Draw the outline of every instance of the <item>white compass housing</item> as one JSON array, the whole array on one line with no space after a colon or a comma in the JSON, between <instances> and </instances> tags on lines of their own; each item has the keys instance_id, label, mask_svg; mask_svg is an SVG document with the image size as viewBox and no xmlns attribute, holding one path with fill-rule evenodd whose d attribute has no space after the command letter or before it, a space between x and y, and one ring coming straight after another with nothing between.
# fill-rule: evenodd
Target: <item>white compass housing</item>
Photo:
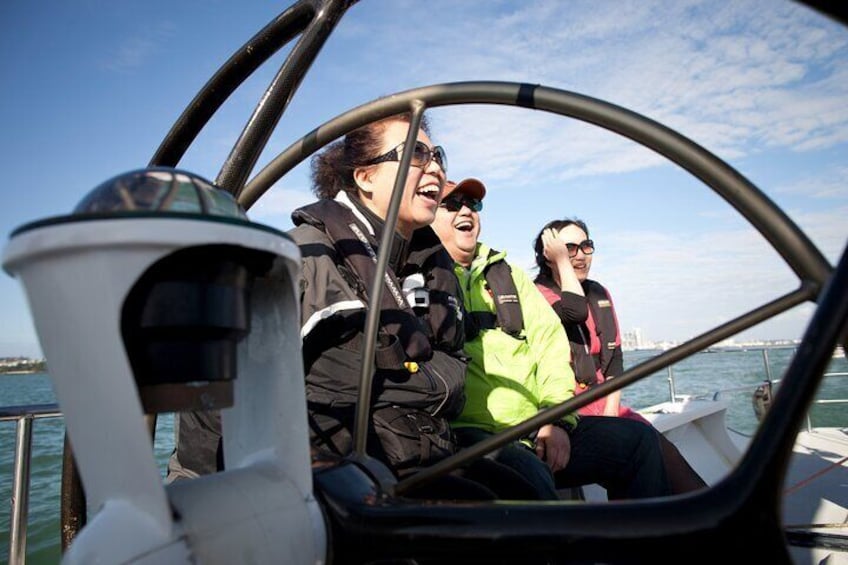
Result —
<instances>
[{"instance_id":1,"label":"white compass housing","mask_svg":"<svg viewBox=\"0 0 848 565\"><path fill-rule=\"evenodd\" d=\"M230 195L191 173L157 167L121 175L96 188L71 215L34 222L15 230L3 255L3 267L24 286L86 494L90 518L63 559L69 563L154 562L158 563L261 562L313 563L323 559L326 544L324 525L312 491L297 289L301 255L296 245L282 232L249 222ZM144 413L222 408L226 472L164 486L154 456Z\"/></svg>"}]
</instances>

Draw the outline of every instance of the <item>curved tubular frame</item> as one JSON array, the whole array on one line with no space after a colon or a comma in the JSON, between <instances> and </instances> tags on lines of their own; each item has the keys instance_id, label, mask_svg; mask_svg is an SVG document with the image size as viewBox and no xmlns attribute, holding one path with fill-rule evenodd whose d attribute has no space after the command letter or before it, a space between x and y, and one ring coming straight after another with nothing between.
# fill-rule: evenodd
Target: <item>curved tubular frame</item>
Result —
<instances>
[{"instance_id":1,"label":"curved tubular frame","mask_svg":"<svg viewBox=\"0 0 848 565\"><path fill-rule=\"evenodd\" d=\"M356 456L365 459L366 455L368 423L370 419L370 402L373 379L374 354L381 309L376 307L368 308L365 331L365 337L355 418L355 427L353 448ZM425 107L420 104L415 104L412 109L410 123L399 165L399 172L395 181L387 215L385 219L386 226L396 226L400 204L403 195L417 135L422 121ZM371 283L370 295L372 304L380 305L384 286L383 282L388 263L389 250L394 236L394 229L383 229L375 272L378 274Z\"/></svg>"},{"instance_id":2,"label":"curved tubular frame","mask_svg":"<svg viewBox=\"0 0 848 565\"><path fill-rule=\"evenodd\" d=\"M822 284L832 267L801 230L763 193L733 168L699 145L666 126L622 107L577 93L526 83L492 82L460 82L435 85L409 90L359 106L323 124L284 150L250 181L239 198L247 209L272 185L294 167L325 145L349 131L373 121L407 111L416 103L424 104L426 108L466 104L490 104L515 106L544 111L569 117L593 124L626 137L662 155L691 173L709 186L745 217L772 245L800 278Z\"/></svg>"},{"instance_id":3,"label":"curved tubular frame","mask_svg":"<svg viewBox=\"0 0 848 565\"><path fill-rule=\"evenodd\" d=\"M495 82L463 82L436 85L410 90L359 106L323 124L284 150L248 183L239 200L247 209L278 180L301 162L329 143L350 131L373 121L413 109L462 104L493 104L517 106L546 111L597 125L628 138L663 155L704 182L744 216L771 244L801 280L799 289L750 311L626 372L620 377L557 406L544 411L505 432L483 441L393 486L383 485L395 494L401 494L418 485L491 451L599 398L624 387L705 348L809 300L813 301L832 270L825 258L800 229L761 191L734 169L704 148L678 133L646 117L621 107L576 93L530 84ZM357 455L364 456L368 412L366 403L370 393L374 336L370 336L370 348L365 349L355 433ZM388 217L396 219L399 202L394 200L404 176L397 179ZM386 265L388 247L381 246L379 264ZM376 312L368 312L370 318L377 319ZM376 325L367 328L376 332Z\"/></svg>"},{"instance_id":4,"label":"curved tubular frame","mask_svg":"<svg viewBox=\"0 0 848 565\"><path fill-rule=\"evenodd\" d=\"M303 34L268 87L218 175L216 184L237 196L304 76L345 11L358 0L300 0L281 14L253 37L221 67L196 96L175 123L150 161L150 166L176 166L200 131L234 91L257 69L275 53L299 34Z\"/></svg>"}]
</instances>

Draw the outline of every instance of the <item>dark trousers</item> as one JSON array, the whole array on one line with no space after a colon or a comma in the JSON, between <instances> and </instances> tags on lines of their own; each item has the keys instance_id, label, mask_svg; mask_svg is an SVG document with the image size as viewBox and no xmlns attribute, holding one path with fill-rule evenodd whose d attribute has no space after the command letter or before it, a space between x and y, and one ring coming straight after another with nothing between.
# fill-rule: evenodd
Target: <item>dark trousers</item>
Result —
<instances>
[{"instance_id":1,"label":"dark trousers","mask_svg":"<svg viewBox=\"0 0 848 565\"><path fill-rule=\"evenodd\" d=\"M557 489L597 483L606 489L609 499L626 499L665 496L671 493L663 461L658 432L651 426L630 419L596 416L582 416L573 430L569 432L571 454L569 462L564 469L553 474L545 462L538 458L533 449L521 442L513 442L491 453L488 457L515 470L533 484L543 499L558 499ZM469 446L494 434L475 428L459 428L454 431L461 446Z\"/></svg>"}]
</instances>

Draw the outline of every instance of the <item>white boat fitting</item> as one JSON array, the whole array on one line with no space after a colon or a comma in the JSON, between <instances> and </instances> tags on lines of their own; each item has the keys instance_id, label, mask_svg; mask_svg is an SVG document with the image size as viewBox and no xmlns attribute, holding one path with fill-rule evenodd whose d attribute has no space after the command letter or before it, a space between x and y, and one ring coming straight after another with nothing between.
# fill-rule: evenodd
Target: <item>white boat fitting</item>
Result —
<instances>
[{"instance_id":1,"label":"white boat fitting","mask_svg":"<svg viewBox=\"0 0 848 565\"><path fill-rule=\"evenodd\" d=\"M66 563L162 563L216 560L229 554L255 562L313 562L321 559L326 543L320 509L312 494L303 370L300 362L299 321L295 287L301 253L285 234L247 222L234 206L211 214L205 200L229 196L187 173L148 170L119 177L95 189L89 200L95 209L115 196L135 199L135 212L102 215L85 209L19 231L4 252L4 267L19 276L27 290L41 344L51 364L50 374L73 447L88 506L99 509L64 556ZM229 407L222 415L228 431L225 445L230 472L165 487L154 460L144 413ZM142 200L152 193L180 194L181 210L196 209L197 213L162 214ZM178 361L179 355L196 365L194 370ZM195 364L217 363L211 372ZM193 536L206 542L189 548ZM69 293L56 293L57 280ZM82 319L88 331L75 331ZM186 193L200 201L187 202ZM245 546L232 553L231 546Z\"/></svg>"}]
</instances>

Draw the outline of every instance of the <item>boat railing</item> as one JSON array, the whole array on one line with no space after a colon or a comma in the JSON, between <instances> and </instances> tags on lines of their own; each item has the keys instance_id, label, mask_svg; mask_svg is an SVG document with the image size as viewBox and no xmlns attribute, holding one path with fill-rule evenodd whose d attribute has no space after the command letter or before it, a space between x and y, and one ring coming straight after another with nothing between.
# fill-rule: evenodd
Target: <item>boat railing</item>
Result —
<instances>
[{"instance_id":1,"label":"boat railing","mask_svg":"<svg viewBox=\"0 0 848 565\"><path fill-rule=\"evenodd\" d=\"M19 565L25 563L26 557L26 541L29 498L33 421L39 419L63 417L57 404L42 404L5 407L0 407L0 422L7 421L16 421L15 451L14 455L9 542L9 550L8 561L9 565Z\"/></svg>"},{"instance_id":2,"label":"boat railing","mask_svg":"<svg viewBox=\"0 0 848 565\"><path fill-rule=\"evenodd\" d=\"M669 391L669 400L673 403L689 398L718 400L722 397L732 393L746 392L753 393L758 386L767 383L773 386L780 384L780 379L773 378L767 348L762 349L765 379L755 385L750 384L727 388L723 388L703 395L691 396L677 395L674 373L674 364L666 368ZM848 404L848 398L836 398L834 399L814 399L812 405L838 404ZM822 380L838 377L848 377L848 372L825 372ZM806 432L813 432L814 428L812 424L811 413L811 408L806 415Z\"/></svg>"},{"instance_id":3,"label":"boat railing","mask_svg":"<svg viewBox=\"0 0 848 565\"><path fill-rule=\"evenodd\" d=\"M752 392L752 385L748 385L718 390L711 394L712 400L717 400L727 394L737 392ZM848 404L848 399L838 398L836 399L814 399L812 404L816 405L835 404ZM848 372L830 372L824 374L823 378L826 379L832 377L848 377ZM814 428L812 424L811 411L808 411L806 417L806 432L813 432ZM776 385L780 383L780 379L773 379L768 381L771 385Z\"/></svg>"}]
</instances>

